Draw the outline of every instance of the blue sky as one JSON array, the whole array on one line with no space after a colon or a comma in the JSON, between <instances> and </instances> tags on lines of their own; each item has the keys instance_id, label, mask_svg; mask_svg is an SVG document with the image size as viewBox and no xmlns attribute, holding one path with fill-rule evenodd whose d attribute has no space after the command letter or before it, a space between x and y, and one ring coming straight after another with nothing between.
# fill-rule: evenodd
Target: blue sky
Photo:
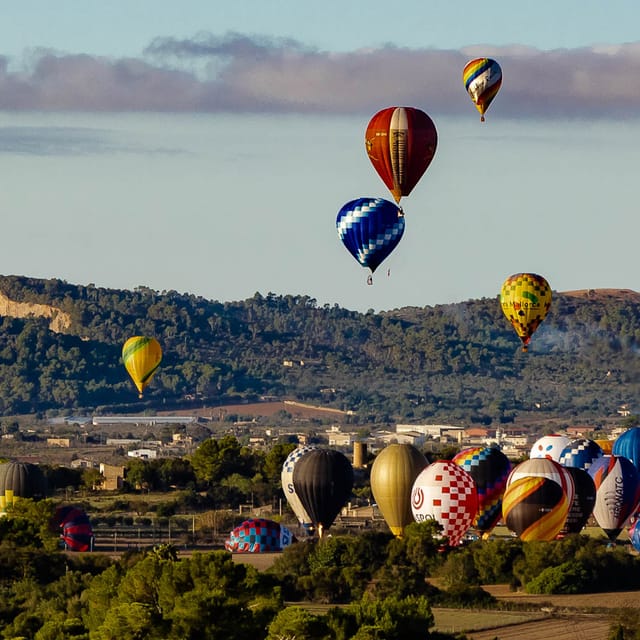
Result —
<instances>
[{"instance_id":1,"label":"blue sky","mask_svg":"<svg viewBox=\"0 0 640 640\"><path fill-rule=\"evenodd\" d=\"M640 117L640 39L635 33L640 14L637 2L428 2L357 2L241 1L216 9L213 2L25 2L4 6L0 34L0 198L5 230L0 273L62 278L73 283L122 288L141 286L192 293L223 301L243 299L256 293L304 294L326 303L364 311L439 304L496 295L505 276L518 271L542 272L556 290L608 287L637 289L637 239L640 235L636 192ZM407 225L404 239L367 287L366 274L339 243L334 217L344 202L363 195L391 198L364 153L364 129L374 111L393 104L416 106L431 114L440 136L435 160L412 194L403 200ZM482 126L460 82L461 65L475 55L491 55L502 63L505 81Z\"/></svg>"},{"instance_id":2,"label":"blue sky","mask_svg":"<svg viewBox=\"0 0 640 640\"><path fill-rule=\"evenodd\" d=\"M301 2L297 0L240 0L233 2L202 0L146 0L101 2L97 0L23 0L4 3L1 30L4 52L17 56L26 48L50 47L65 51L113 55L139 55L152 39L161 36L189 38L202 31L220 34L231 31L296 39L310 46L333 51L350 51L363 47L375 47L390 43L403 47L459 48L475 44L507 45L520 44L545 49L569 48L636 41L640 8L635 0L536 0L492 0L486 4L464 0L406 0L395 4L378 0L326 0L322 2Z\"/></svg>"}]
</instances>

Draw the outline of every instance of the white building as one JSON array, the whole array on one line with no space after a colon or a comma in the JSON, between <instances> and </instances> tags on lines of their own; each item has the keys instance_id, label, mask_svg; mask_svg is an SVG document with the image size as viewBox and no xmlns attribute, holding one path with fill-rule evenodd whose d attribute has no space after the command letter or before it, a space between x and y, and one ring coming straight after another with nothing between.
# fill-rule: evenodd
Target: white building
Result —
<instances>
[{"instance_id":1,"label":"white building","mask_svg":"<svg viewBox=\"0 0 640 640\"><path fill-rule=\"evenodd\" d=\"M332 426L325 432L327 436L329 446L343 447L352 445L354 438L354 434L342 432L340 426Z\"/></svg>"},{"instance_id":2,"label":"white building","mask_svg":"<svg viewBox=\"0 0 640 640\"><path fill-rule=\"evenodd\" d=\"M406 431L402 433L382 432L376 435L376 440L382 442L386 445L391 444L410 444L420 449L424 446L427 438L423 433L416 431Z\"/></svg>"},{"instance_id":3,"label":"white building","mask_svg":"<svg viewBox=\"0 0 640 640\"><path fill-rule=\"evenodd\" d=\"M465 427L452 425L431 425L409 424L396 424L396 433L401 434L403 433L416 432L435 439L439 439L445 436L458 440L464 432Z\"/></svg>"},{"instance_id":4,"label":"white building","mask_svg":"<svg viewBox=\"0 0 640 640\"><path fill-rule=\"evenodd\" d=\"M142 448L140 449L132 450L127 452L127 455L130 457L142 459L153 459L157 458L158 454L157 450L153 449L146 449Z\"/></svg>"}]
</instances>

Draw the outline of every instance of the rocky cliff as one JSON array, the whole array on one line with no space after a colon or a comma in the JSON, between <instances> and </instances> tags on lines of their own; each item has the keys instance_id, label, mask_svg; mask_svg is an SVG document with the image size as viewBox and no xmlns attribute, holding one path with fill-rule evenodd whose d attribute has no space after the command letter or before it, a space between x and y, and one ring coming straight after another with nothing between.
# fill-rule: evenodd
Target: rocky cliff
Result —
<instances>
[{"instance_id":1,"label":"rocky cliff","mask_svg":"<svg viewBox=\"0 0 640 640\"><path fill-rule=\"evenodd\" d=\"M38 303L18 302L11 300L4 294L0 292L0 316L6 316L18 318L39 317L43 317L49 319L49 326L50 330L58 333L66 333L72 323L69 314L53 306Z\"/></svg>"}]
</instances>

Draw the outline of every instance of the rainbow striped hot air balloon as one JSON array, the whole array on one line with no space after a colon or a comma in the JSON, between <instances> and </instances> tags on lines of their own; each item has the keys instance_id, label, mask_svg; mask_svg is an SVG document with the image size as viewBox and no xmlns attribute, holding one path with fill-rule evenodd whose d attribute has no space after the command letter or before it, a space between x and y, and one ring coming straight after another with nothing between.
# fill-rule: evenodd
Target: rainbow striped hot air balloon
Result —
<instances>
[{"instance_id":1,"label":"rainbow striped hot air balloon","mask_svg":"<svg viewBox=\"0 0 640 640\"><path fill-rule=\"evenodd\" d=\"M500 89L502 82L502 71L500 66L495 60L488 58L477 58L468 62L464 67L462 77L465 88L481 116L481 122L485 120L484 114Z\"/></svg>"},{"instance_id":2,"label":"rainbow striped hot air balloon","mask_svg":"<svg viewBox=\"0 0 640 640\"><path fill-rule=\"evenodd\" d=\"M478 510L473 522L472 527L483 533L488 534L496 525L502 514L502 498L511 468L511 464L507 456L498 449L493 447L474 447L461 450L452 460L470 474L476 484L478 496Z\"/></svg>"},{"instance_id":3,"label":"rainbow striped hot air balloon","mask_svg":"<svg viewBox=\"0 0 640 640\"><path fill-rule=\"evenodd\" d=\"M142 398L143 392L158 368L162 358L162 350L157 340L153 337L139 336L135 336L128 339L123 346L122 353L122 359L126 369L131 377L138 390L140 399Z\"/></svg>"}]
</instances>

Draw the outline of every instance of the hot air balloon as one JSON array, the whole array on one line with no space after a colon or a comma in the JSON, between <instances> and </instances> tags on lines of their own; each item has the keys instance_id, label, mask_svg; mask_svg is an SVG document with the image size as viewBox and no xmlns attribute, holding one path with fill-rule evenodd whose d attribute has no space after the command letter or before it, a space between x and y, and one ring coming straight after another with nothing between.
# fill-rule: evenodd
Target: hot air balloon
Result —
<instances>
[{"instance_id":1,"label":"hot air balloon","mask_svg":"<svg viewBox=\"0 0 640 640\"><path fill-rule=\"evenodd\" d=\"M575 533L580 533L586 524L594 509L596 497L596 488L592 478L586 470L576 467L565 467L573 479L574 489L574 497L571 503L565 523L559 535Z\"/></svg>"},{"instance_id":2,"label":"hot air balloon","mask_svg":"<svg viewBox=\"0 0 640 640\"><path fill-rule=\"evenodd\" d=\"M277 552L281 551L296 540L288 528L274 521L260 518L246 520L230 532L230 536L225 542L225 549L231 552L240 553L256 553Z\"/></svg>"},{"instance_id":3,"label":"hot air balloon","mask_svg":"<svg viewBox=\"0 0 640 640\"><path fill-rule=\"evenodd\" d=\"M451 547L458 546L473 522L478 509L477 489L472 477L462 467L451 461L440 460L432 463L419 474L414 483L411 495L411 505L414 518L417 522L433 519L441 525Z\"/></svg>"},{"instance_id":4,"label":"hot air balloon","mask_svg":"<svg viewBox=\"0 0 640 640\"><path fill-rule=\"evenodd\" d=\"M598 439L594 441L602 450L604 455L611 455L613 450L614 440L606 439Z\"/></svg>"},{"instance_id":5,"label":"hot air balloon","mask_svg":"<svg viewBox=\"0 0 640 640\"><path fill-rule=\"evenodd\" d=\"M377 268L396 247L403 235L405 227L405 219L402 210L396 205L386 200L379 198L358 198L347 203L341 208L337 216L336 225L339 237L349 252L362 266L370 269L372 275Z\"/></svg>"},{"instance_id":6,"label":"hot air balloon","mask_svg":"<svg viewBox=\"0 0 640 640\"><path fill-rule=\"evenodd\" d=\"M61 530L61 537L65 545L67 550L83 552L91 550L93 542L93 532L90 520L85 511L79 507L69 506L62 506L57 508L55 516L57 524Z\"/></svg>"},{"instance_id":7,"label":"hot air balloon","mask_svg":"<svg viewBox=\"0 0 640 640\"><path fill-rule=\"evenodd\" d=\"M372 493L377 505L392 533L398 537L403 537L404 527L414 521L411 508L411 493L414 482L421 471L428 465L428 461L420 451L410 444L390 444L379 452L375 459L371 468L370 479Z\"/></svg>"},{"instance_id":8,"label":"hot air balloon","mask_svg":"<svg viewBox=\"0 0 640 640\"><path fill-rule=\"evenodd\" d=\"M507 480L507 490L509 485L521 478L526 477L544 477L557 483L566 497L567 503L567 513L573 501L575 494L575 489L571 475L567 469L549 458L531 458L520 463L513 468Z\"/></svg>"},{"instance_id":9,"label":"hot air balloon","mask_svg":"<svg viewBox=\"0 0 640 640\"><path fill-rule=\"evenodd\" d=\"M577 439L569 443L561 452L559 462L564 466L568 468L579 468L584 470L588 470L594 460L605 455L601 448L595 441L587 439Z\"/></svg>"},{"instance_id":10,"label":"hot air balloon","mask_svg":"<svg viewBox=\"0 0 640 640\"><path fill-rule=\"evenodd\" d=\"M302 446L293 450L286 458L281 471L281 485L287 501L299 522L306 532L310 533L312 526L312 522L311 518L306 511L296 493L293 481L293 473L296 463L307 453L317 448L313 446Z\"/></svg>"},{"instance_id":11,"label":"hot air balloon","mask_svg":"<svg viewBox=\"0 0 640 640\"><path fill-rule=\"evenodd\" d=\"M353 484L353 468L348 459L339 451L328 449L315 449L302 456L295 466L293 472L293 482L296 493L321 538L327 529L329 529L338 514L350 495Z\"/></svg>"},{"instance_id":12,"label":"hot air balloon","mask_svg":"<svg viewBox=\"0 0 640 640\"><path fill-rule=\"evenodd\" d=\"M470 61L464 66L462 77L465 88L481 116L481 122L485 120L484 114L500 89L502 82L502 73L500 65L494 60L489 58L478 58Z\"/></svg>"},{"instance_id":13,"label":"hot air balloon","mask_svg":"<svg viewBox=\"0 0 640 640\"><path fill-rule=\"evenodd\" d=\"M434 123L428 115L419 109L411 107L388 107L375 114L367 126L365 137L366 151L375 169L398 204L403 196L409 195L432 161L437 147L437 133Z\"/></svg>"},{"instance_id":14,"label":"hot air balloon","mask_svg":"<svg viewBox=\"0 0 640 640\"><path fill-rule=\"evenodd\" d=\"M550 458L531 458L515 466L510 472L502 502L502 513L506 525L519 536L521 540L553 540L560 532L565 523L575 496L575 486L570 472L561 465ZM546 482L536 482L520 483L519 480L539 478L555 483L559 488L559 493ZM518 488L509 492L510 485L518 483ZM512 515L507 522L507 510ZM510 504L506 505L508 492Z\"/></svg>"},{"instance_id":15,"label":"hot air balloon","mask_svg":"<svg viewBox=\"0 0 640 640\"><path fill-rule=\"evenodd\" d=\"M635 513L640 497L640 477L632 462L622 456L606 455L595 460L589 468L588 472L594 481L596 488L596 500L593 512L594 517L607 536L611 541L615 540L623 529L628 519Z\"/></svg>"},{"instance_id":16,"label":"hot air balloon","mask_svg":"<svg viewBox=\"0 0 640 640\"><path fill-rule=\"evenodd\" d=\"M623 456L632 462L636 469L640 472L640 427L634 427L625 431L613 442L612 449L612 455Z\"/></svg>"},{"instance_id":17,"label":"hot air balloon","mask_svg":"<svg viewBox=\"0 0 640 640\"><path fill-rule=\"evenodd\" d=\"M9 462L0 464L0 513L6 512L6 507L12 505L16 499L23 498L29 498L36 499L44 497L47 491L47 486L46 479L40 468L36 464L17 462Z\"/></svg>"},{"instance_id":18,"label":"hot air balloon","mask_svg":"<svg viewBox=\"0 0 640 640\"><path fill-rule=\"evenodd\" d=\"M530 451L530 458L548 458L558 462L563 450L571 441L569 437L558 434L551 434L539 438L533 445Z\"/></svg>"},{"instance_id":19,"label":"hot air balloon","mask_svg":"<svg viewBox=\"0 0 640 640\"><path fill-rule=\"evenodd\" d=\"M504 453L495 447L473 447L462 450L452 460L470 474L476 485L478 496L478 511L471 526L484 534L489 533L496 525L502 514L502 497L511 468L511 463Z\"/></svg>"},{"instance_id":20,"label":"hot air balloon","mask_svg":"<svg viewBox=\"0 0 640 640\"><path fill-rule=\"evenodd\" d=\"M523 344L522 350L526 351L532 336L549 311L552 294L549 284L543 277L532 273L518 273L508 277L503 284L500 295L500 301L503 312L516 331Z\"/></svg>"},{"instance_id":21,"label":"hot air balloon","mask_svg":"<svg viewBox=\"0 0 640 640\"><path fill-rule=\"evenodd\" d=\"M640 519L634 517L632 522L628 532L631 544L635 550L640 552Z\"/></svg>"},{"instance_id":22,"label":"hot air balloon","mask_svg":"<svg viewBox=\"0 0 640 640\"><path fill-rule=\"evenodd\" d=\"M156 339L152 337L140 336L135 336L128 339L123 346L122 353L122 359L126 369L131 377L138 390L140 399L142 398L143 392L158 368L162 358L162 351L160 345Z\"/></svg>"},{"instance_id":23,"label":"hot air balloon","mask_svg":"<svg viewBox=\"0 0 640 640\"><path fill-rule=\"evenodd\" d=\"M530 476L526 475L517 478L508 485L503 496L502 507L502 513L506 526L513 531L524 541L542 540L547 541L553 540L560 532L565 524L571 503L561 485L555 481L543 476Z\"/></svg>"}]
</instances>

